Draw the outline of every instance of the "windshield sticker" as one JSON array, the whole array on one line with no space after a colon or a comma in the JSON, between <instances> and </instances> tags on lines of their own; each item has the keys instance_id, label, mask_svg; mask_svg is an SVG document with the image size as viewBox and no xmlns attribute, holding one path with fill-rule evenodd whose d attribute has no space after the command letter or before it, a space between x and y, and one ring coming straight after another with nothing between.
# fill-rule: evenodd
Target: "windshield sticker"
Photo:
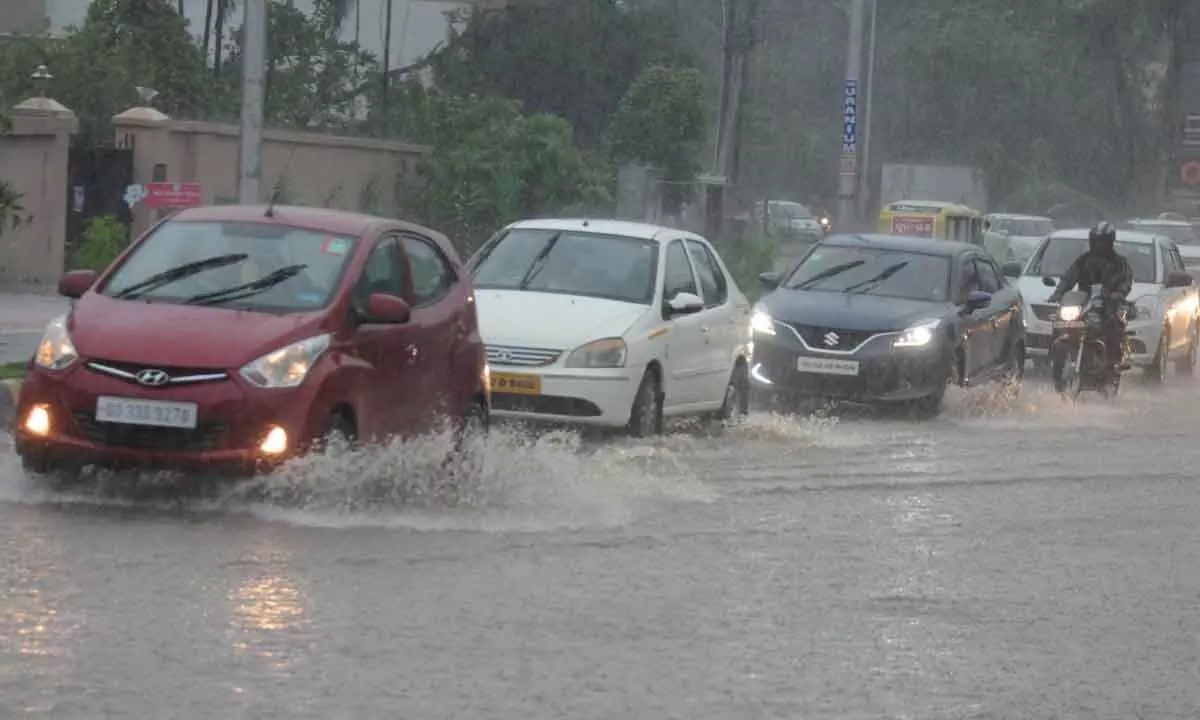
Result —
<instances>
[{"instance_id":1,"label":"windshield sticker","mask_svg":"<svg viewBox=\"0 0 1200 720\"><path fill-rule=\"evenodd\" d=\"M346 240L341 238L326 237L321 247L321 253L329 255L342 256L346 254L348 250L348 244Z\"/></svg>"}]
</instances>

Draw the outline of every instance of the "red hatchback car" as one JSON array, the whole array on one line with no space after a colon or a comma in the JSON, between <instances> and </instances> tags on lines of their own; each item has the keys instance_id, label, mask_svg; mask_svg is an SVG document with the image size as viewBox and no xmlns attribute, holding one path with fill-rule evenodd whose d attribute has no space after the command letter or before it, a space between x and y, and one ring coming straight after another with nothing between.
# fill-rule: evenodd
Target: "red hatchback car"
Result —
<instances>
[{"instance_id":1,"label":"red hatchback car","mask_svg":"<svg viewBox=\"0 0 1200 720\"><path fill-rule=\"evenodd\" d=\"M449 416L461 429L487 426L489 407L487 364L478 329L473 287L456 253L444 236L417 225L346 212L300 207L222 206L184 210L150 230L99 276L91 271L71 271L60 280L59 293L77 300L69 313L50 323L23 384L18 402L16 446L26 468L41 473L61 466L158 467L253 472L310 449L313 442L334 432L367 441L427 431L436 418Z\"/></svg>"}]
</instances>

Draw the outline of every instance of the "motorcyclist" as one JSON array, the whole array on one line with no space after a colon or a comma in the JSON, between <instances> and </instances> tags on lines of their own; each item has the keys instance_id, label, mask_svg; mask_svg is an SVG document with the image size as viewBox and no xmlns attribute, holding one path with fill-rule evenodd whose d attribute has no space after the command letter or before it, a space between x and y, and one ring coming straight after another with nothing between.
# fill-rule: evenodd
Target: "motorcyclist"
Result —
<instances>
[{"instance_id":1,"label":"motorcyclist","mask_svg":"<svg viewBox=\"0 0 1200 720\"><path fill-rule=\"evenodd\" d=\"M1109 222L1101 222L1089 231L1089 250L1077 258L1062 277L1047 302L1059 305L1064 294L1078 287L1086 289L1097 283L1104 287L1106 320L1105 337L1109 366L1125 370L1124 345L1125 324L1117 311L1123 307L1133 284L1133 272L1128 261L1115 251L1116 230Z\"/></svg>"}]
</instances>

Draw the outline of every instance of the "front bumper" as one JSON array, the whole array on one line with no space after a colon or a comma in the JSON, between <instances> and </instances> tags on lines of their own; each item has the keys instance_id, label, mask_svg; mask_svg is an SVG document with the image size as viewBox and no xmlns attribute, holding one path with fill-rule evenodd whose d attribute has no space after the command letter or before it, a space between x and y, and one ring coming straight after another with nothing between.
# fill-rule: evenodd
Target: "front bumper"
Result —
<instances>
[{"instance_id":1,"label":"front bumper","mask_svg":"<svg viewBox=\"0 0 1200 720\"><path fill-rule=\"evenodd\" d=\"M943 339L939 337L924 348L893 348L897 333L877 334L850 354L819 352L807 347L785 328L777 326L777 334L773 336L756 335L751 372L753 388L759 394L844 400L865 403L885 403L917 400L939 392L949 372L950 355ZM837 374L799 370L797 364L813 359L857 362L858 368L854 374Z\"/></svg>"},{"instance_id":2,"label":"front bumper","mask_svg":"<svg viewBox=\"0 0 1200 720\"><path fill-rule=\"evenodd\" d=\"M94 372L78 363L61 374L32 369L21 388L15 423L15 443L18 454L52 466L75 467L94 466L117 469L165 469L187 471L209 471L242 475L272 468L292 457L303 447L296 441L316 436L311 389L304 388L261 393L230 378L191 386L150 389ZM135 399L196 403L198 424L195 429L169 428L97 422L94 412L100 395ZM272 425L282 427L291 441L289 451L276 455L267 455L258 449ZM34 406L44 406L50 415L50 431L43 435L34 434L23 426Z\"/></svg>"},{"instance_id":3,"label":"front bumper","mask_svg":"<svg viewBox=\"0 0 1200 720\"><path fill-rule=\"evenodd\" d=\"M646 368L585 369L567 368L559 366L537 367L500 365L493 362L490 370L492 415L497 418L526 421L571 424L610 428L619 428L628 424L634 399Z\"/></svg>"}]
</instances>

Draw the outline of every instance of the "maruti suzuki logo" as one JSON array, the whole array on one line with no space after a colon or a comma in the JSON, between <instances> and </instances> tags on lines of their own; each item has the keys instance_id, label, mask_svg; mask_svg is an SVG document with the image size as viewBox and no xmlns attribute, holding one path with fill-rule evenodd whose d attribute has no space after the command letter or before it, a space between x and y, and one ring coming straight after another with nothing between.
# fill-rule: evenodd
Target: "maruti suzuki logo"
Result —
<instances>
[{"instance_id":1,"label":"maruti suzuki logo","mask_svg":"<svg viewBox=\"0 0 1200 720\"><path fill-rule=\"evenodd\" d=\"M170 379L168 375L165 371L156 369L147 369L137 372L136 379L139 384L150 387L159 387L168 383Z\"/></svg>"},{"instance_id":2,"label":"maruti suzuki logo","mask_svg":"<svg viewBox=\"0 0 1200 720\"><path fill-rule=\"evenodd\" d=\"M828 332L823 337L824 344L829 347L836 347L840 341L839 335L833 332Z\"/></svg>"}]
</instances>

